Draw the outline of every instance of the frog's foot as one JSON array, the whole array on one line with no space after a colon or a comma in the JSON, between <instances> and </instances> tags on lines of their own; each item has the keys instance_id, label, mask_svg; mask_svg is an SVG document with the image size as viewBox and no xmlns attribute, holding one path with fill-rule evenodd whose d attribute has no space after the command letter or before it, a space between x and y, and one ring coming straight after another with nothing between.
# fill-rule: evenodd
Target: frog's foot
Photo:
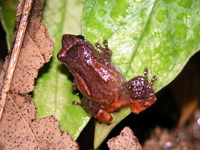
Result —
<instances>
[{"instance_id":1,"label":"frog's foot","mask_svg":"<svg viewBox=\"0 0 200 150\"><path fill-rule=\"evenodd\" d=\"M78 105L82 107L89 113L94 117L100 121L101 122L103 122L108 123L112 121L112 116L106 111L100 108L100 105L96 102L90 100L86 98L82 98L81 100L81 104L80 102L73 101L72 103L76 105Z\"/></svg>"},{"instance_id":2,"label":"frog's foot","mask_svg":"<svg viewBox=\"0 0 200 150\"><path fill-rule=\"evenodd\" d=\"M96 41L95 46L99 49L104 53L108 53L107 52L111 53L109 52L110 50L108 46L108 41L106 40L103 41L104 47L104 48L100 45L101 44L97 42Z\"/></svg>"},{"instance_id":3,"label":"frog's foot","mask_svg":"<svg viewBox=\"0 0 200 150\"><path fill-rule=\"evenodd\" d=\"M132 100L131 98L130 103L130 107L132 112L136 114L138 114L143 111L149 107L153 104L154 104L157 99L155 95L151 100L152 101L147 101L139 99L136 100Z\"/></svg>"},{"instance_id":4,"label":"frog's foot","mask_svg":"<svg viewBox=\"0 0 200 150\"><path fill-rule=\"evenodd\" d=\"M153 84L157 79L157 76L153 76L153 77L149 83L150 84L146 87L151 88L152 88ZM148 83L148 73L149 71L146 67L144 70L144 78Z\"/></svg>"},{"instance_id":5,"label":"frog's foot","mask_svg":"<svg viewBox=\"0 0 200 150\"><path fill-rule=\"evenodd\" d=\"M144 72L144 76L138 76L132 79L126 83L125 84L124 88L125 87L128 94L129 94L130 100L130 105L132 112L137 114L141 112L150 106L157 100L154 92L152 87L154 82L155 82L157 78L155 75L149 83L148 78L148 69L145 69Z\"/></svg>"},{"instance_id":6,"label":"frog's foot","mask_svg":"<svg viewBox=\"0 0 200 150\"><path fill-rule=\"evenodd\" d=\"M112 52L109 48L108 45L108 41L106 40L103 41L104 47L104 49L98 42L94 44L96 45L95 46L102 51L103 56L104 60L104 61L109 62L111 61Z\"/></svg>"},{"instance_id":7,"label":"frog's foot","mask_svg":"<svg viewBox=\"0 0 200 150\"><path fill-rule=\"evenodd\" d=\"M96 118L101 122L110 123L112 120L113 119L111 115L106 111L102 109L99 109L98 112L94 117Z\"/></svg>"}]
</instances>

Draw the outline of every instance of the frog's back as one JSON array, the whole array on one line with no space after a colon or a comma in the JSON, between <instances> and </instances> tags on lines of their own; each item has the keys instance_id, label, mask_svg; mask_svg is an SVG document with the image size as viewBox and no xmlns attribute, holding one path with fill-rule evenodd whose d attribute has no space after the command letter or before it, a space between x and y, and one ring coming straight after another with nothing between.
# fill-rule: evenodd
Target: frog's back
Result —
<instances>
[{"instance_id":1,"label":"frog's back","mask_svg":"<svg viewBox=\"0 0 200 150\"><path fill-rule=\"evenodd\" d=\"M83 46L77 49L76 47L73 51L73 47L69 53L74 53L72 54L68 54L74 56L72 60L71 61L71 65L69 66L68 67L70 71L74 74L75 78L75 80L81 93L86 97L94 101L101 103L102 105L106 105L112 103L114 98L118 97L119 92L122 81L121 76L117 69L115 67L108 63L107 65L101 62L101 60L99 57L99 53L96 51L90 48ZM73 57L69 57L69 59L71 58Z\"/></svg>"},{"instance_id":2,"label":"frog's back","mask_svg":"<svg viewBox=\"0 0 200 150\"><path fill-rule=\"evenodd\" d=\"M60 56L64 56L62 62L64 62L68 68L75 77L75 80L77 84L79 90L83 95L84 96L91 100L95 101L106 107L107 106L112 103L113 103L114 99L118 98L119 97L119 93L122 83L121 76L120 74L115 67L112 66L109 62L105 63L105 61L102 61L103 56L97 51L94 48L88 41L77 42L76 44L71 46L69 50L65 51L65 49L61 50Z\"/></svg>"}]
</instances>

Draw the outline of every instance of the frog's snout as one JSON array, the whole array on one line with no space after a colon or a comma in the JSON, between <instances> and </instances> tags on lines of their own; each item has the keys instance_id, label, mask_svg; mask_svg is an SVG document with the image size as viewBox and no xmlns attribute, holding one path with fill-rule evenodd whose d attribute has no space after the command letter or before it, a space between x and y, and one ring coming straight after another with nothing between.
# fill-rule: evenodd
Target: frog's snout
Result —
<instances>
[{"instance_id":1,"label":"frog's snout","mask_svg":"<svg viewBox=\"0 0 200 150\"><path fill-rule=\"evenodd\" d=\"M61 49L59 53L57 55L58 61L59 59L62 63L62 61L66 56L66 51L62 49Z\"/></svg>"}]
</instances>

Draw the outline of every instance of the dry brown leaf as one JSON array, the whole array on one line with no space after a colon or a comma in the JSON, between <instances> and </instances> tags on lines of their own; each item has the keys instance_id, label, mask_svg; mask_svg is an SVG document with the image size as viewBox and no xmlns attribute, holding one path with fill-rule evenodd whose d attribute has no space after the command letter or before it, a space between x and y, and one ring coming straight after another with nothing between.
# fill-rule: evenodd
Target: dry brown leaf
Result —
<instances>
[{"instance_id":1,"label":"dry brown leaf","mask_svg":"<svg viewBox=\"0 0 200 150\"><path fill-rule=\"evenodd\" d=\"M41 9L42 11L44 1L42 0L35 0L33 4L33 7L32 12L30 16L30 20L27 29L22 47L16 68L13 77L11 85L10 90L14 91L18 93L22 93L22 94L31 92L34 88L34 81L38 74L38 69L40 69L44 64L45 63L49 61L52 55L53 43L49 37L47 31L45 27L41 22L40 24L41 16Z\"/></svg>"},{"instance_id":2,"label":"dry brown leaf","mask_svg":"<svg viewBox=\"0 0 200 150\"><path fill-rule=\"evenodd\" d=\"M41 17L41 13L43 6L44 0L35 0L32 7L32 11L30 15L30 20L25 34L24 41L21 48L19 58L15 69L10 88L11 91L15 91L15 92L23 94L31 92L34 88L34 81L38 74L38 69L40 69L44 64L45 63L49 61L52 55L53 45L53 43L49 36L45 27L41 22L40 24ZM8 64L6 61L6 65L4 65L3 70L1 74L0 80L1 79L0 83L3 84L3 79L5 76L6 71ZM17 12L17 23L18 21L21 16L22 12L19 10ZM23 4L25 3L21 0L19 9L22 9ZM7 61L9 61L10 61L8 56Z\"/></svg>"},{"instance_id":3,"label":"dry brown leaf","mask_svg":"<svg viewBox=\"0 0 200 150\"><path fill-rule=\"evenodd\" d=\"M0 125L0 145L2 145L5 150L10 149L14 150L33 149L45 149L43 150L50 149L48 150L54 149L58 149L77 150L78 146L76 142L73 141L69 135L65 132L60 132L58 123L52 116L44 118L39 119L35 119L35 115L36 109L34 104L31 99L27 96L21 96L17 94L9 94L8 98L3 115Z\"/></svg>"},{"instance_id":4,"label":"dry brown leaf","mask_svg":"<svg viewBox=\"0 0 200 150\"><path fill-rule=\"evenodd\" d=\"M17 27L15 35L13 40L13 44L12 49L10 54L7 58L6 60L9 61L8 65L5 72L5 77L3 77L0 99L0 119L1 119L3 111L6 102L8 91L9 93L11 83L13 76L18 60L21 48L24 41L25 34L27 30L27 26L30 18L29 17L31 13L32 3L33 5L33 0L26 0L24 4L23 9L21 17L19 24Z\"/></svg>"},{"instance_id":5,"label":"dry brown leaf","mask_svg":"<svg viewBox=\"0 0 200 150\"><path fill-rule=\"evenodd\" d=\"M16 67L11 85L10 90L14 91L18 93L22 93L23 94L31 92L34 88L34 81L38 74L38 69L40 69L44 64L45 63L49 61L51 57L51 53L53 46L53 44L46 34L47 34L47 32L43 24L40 24L40 25L35 35L35 40L33 40L29 34L26 34L25 39L26 42L24 43L20 53L20 56Z\"/></svg>"},{"instance_id":6,"label":"dry brown leaf","mask_svg":"<svg viewBox=\"0 0 200 150\"><path fill-rule=\"evenodd\" d=\"M132 131L129 127L125 127L120 133L120 135L109 140L107 143L110 150L142 150L142 148L139 142L138 141L137 137L135 137L133 132Z\"/></svg>"},{"instance_id":7,"label":"dry brown leaf","mask_svg":"<svg viewBox=\"0 0 200 150\"><path fill-rule=\"evenodd\" d=\"M50 38L44 25L40 23L44 0L35 0L33 4L28 24L19 56L15 70L13 75L8 97L6 103L0 124L0 150L2 146L4 150L11 149L21 150L26 149L61 149L78 150L78 144L72 140L70 136L65 132L60 131L58 122L51 116L44 118L39 119L35 119L36 108L32 100L28 94L29 92L33 91L35 79L38 75L38 71L45 63L49 61L52 55L53 43ZM5 77L10 60L10 55L7 57L0 75L0 90L4 82L3 81ZM21 18L24 1L20 1L20 5L17 12L17 21L19 24Z\"/></svg>"}]
</instances>

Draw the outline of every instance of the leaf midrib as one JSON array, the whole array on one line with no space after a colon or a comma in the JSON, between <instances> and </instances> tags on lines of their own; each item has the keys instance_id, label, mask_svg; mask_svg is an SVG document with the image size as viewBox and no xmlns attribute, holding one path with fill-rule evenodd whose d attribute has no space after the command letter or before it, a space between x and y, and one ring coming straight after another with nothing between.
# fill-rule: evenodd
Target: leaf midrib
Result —
<instances>
[{"instance_id":1,"label":"leaf midrib","mask_svg":"<svg viewBox=\"0 0 200 150\"><path fill-rule=\"evenodd\" d=\"M136 53L143 38L145 32L147 28L147 26L150 21L150 19L154 11L154 9L158 1L158 0L155 1L155 2L150 5L153 5L152 9L146 22L143 29L142 33L139 38L139 39L136 44L135 49L136 50L132 50L131 58L129 60L128 66L125 73L123 74L126 76L131 68L131 62L133 61L135 54Z\"/></svg>"},{"instance_id":2,"label":"leaf midrib","mask_svg":"<svg viewBox=\"0 0 200 150\"><path fill-rule=\"evenodd\" d=\"M57 105L59 97L59 94L58 91L59 90L58 86L59 88L58 84L60 84L59 79L59 75L61 74L60 70L57 69L56 78L56 88L55 103L54 107L55 106L54 114L58 120L57 116L58 118L59 114L57 110ZM64 6L65 4L65 8L63 12L64 12L62 16L63 16L62 19L63 20L61 25L60 32L58 33L62 34L64 29L64 20L67 13L66 14L67 10L67 1L65 1ZM56 55L55 57L54 55L54 59L57 59Z\"/></svg>"}]
</instances>

